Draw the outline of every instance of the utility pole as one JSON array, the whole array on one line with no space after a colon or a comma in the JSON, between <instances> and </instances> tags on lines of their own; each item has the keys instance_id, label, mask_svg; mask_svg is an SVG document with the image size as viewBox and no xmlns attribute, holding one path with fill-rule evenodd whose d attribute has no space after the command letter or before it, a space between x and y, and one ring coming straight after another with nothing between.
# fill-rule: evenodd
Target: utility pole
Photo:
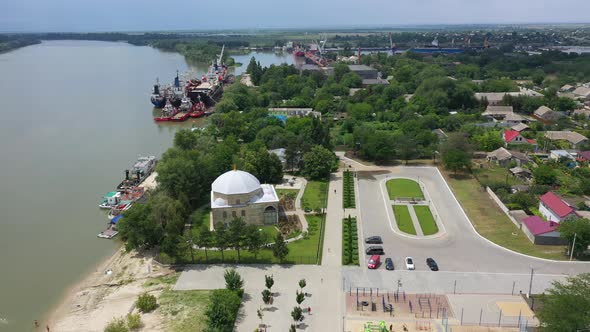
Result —
<instances>
[{"instance_id":1,"label":"utility pole","mask_svg":"<svg viewBox=\"0 0 590 332\"><path fill-rule=\"evenodd\" d=\"M573 257L573 256L575 245L577 233L576 234L575 232L574 237L570 253L570 261L572 261Z\"/></svg>"},{"instance_id":2,"label":"utility pole","mask_svg":"<svg viewBox=\"0 0 590 332\"><path fill-rule=\"evenodd\" d=\"M531 264L530 268L531 270L531 275L530 279L529 290L527 296L527 298L530 298L532 289L533 278L534 274L534 268Z\"/></svg>"}]
</instances>

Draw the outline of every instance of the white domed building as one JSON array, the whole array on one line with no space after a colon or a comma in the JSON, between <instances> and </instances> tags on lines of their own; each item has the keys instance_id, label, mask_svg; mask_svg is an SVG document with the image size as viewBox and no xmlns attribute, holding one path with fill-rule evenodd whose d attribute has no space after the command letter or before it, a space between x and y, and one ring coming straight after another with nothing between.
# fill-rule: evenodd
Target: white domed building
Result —
<instances>
[{"instance_id":1,"label":"white domed building","mask_svg":"<svg viewBox=\"0 0 590 332\"><path fill-rule=\"evenodd\" d=\"M221 175L212 183L211 200L211 206L212 226L220 222L227 224L236 217L242 218L248 224L265 225L269 225L278 223L278 208L279 198L273 186L269 184L260 184L257 178L250 173L238 170L231 170Z\"/></svg>"}]
</instances>

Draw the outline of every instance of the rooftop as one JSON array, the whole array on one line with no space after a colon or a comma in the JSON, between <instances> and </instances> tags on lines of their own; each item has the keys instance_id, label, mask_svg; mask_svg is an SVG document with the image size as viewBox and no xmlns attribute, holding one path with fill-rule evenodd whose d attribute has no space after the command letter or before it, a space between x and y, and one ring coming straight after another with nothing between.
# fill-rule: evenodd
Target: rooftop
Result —
<instances>
[{"instance_id":1,"label":"rooftop","mask_svg":"<svg viewBox=\"0 0 590 332\"><path fill-rule=\"evenodd\" d=\"M544 136L551 140L566 140L573 144L577 144L583 141L587 140L588 139L584 136L576 132L568 131L548 131L546 132L545 132Z\"/></svg>"},{"instance_id":2,"label":"rooftop","mask_svg":"<svg viewBox=\"0 0 590 332\"><path fill-rule=\"evenodd\" d=\"M219 176L212 184L212 191L217 193L229 195L236 194L243 194L250 193L261 188L260 181L250 173L239 170L231 170Z\"/></svg>"},{"instance_id":3,"label":"rooftop","mask_svg":"<svg viewBox=\"0 0 590 332\"><path fill-rule=\"evenodd\" d=\"M522 220L522 221L533 235L539 235L555 231L559 226L559 224L551 221L544 221L541 217L534 215L536 216L531 216Z\"/></svg>"},{"instance_id":4,"label":"rooftop","mask_svg":"<svg viewBox=\"0 0 590 332\"><path fill-rule=\"evenodd\" d=\"M540 197L541 202L550 209L561 218L566 216L574 212L573 208L571 207L557 195L550 191Z\"/></svg>"}]
</instances>

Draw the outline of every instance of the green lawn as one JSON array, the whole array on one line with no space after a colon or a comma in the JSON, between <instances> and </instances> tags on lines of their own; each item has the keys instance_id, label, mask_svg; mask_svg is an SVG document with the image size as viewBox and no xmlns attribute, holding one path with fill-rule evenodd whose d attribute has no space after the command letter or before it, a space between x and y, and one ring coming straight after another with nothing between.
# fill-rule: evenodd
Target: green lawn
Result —
<instances>
[{"instance_id":1,"label":"green lawn","mask_svg":"<svg viewBox=\"0 0 590 332\"><path fill-rule=\"evenodd\" d=\"M536 245L532 244L522 231L517 228L491 199L485 190L482 190L480 185L476 179L470 175L461 175L460 179L452 177L441 169L447 181L478 233L496 244L521 253L542 258L564 260L564 246L556 246Z\"/></svg>"},{"instance_id":2,"label":"green lawn","mask_svg":"<svg viewBox=\"0 0 590 332\"><path fill-rule=\"evenodd\" d=\"M327 181L308 181L303 195L301 199L301 204L304 209L308 208L314 211L317 209L325 208L326 206L327 195L328 185Z\"/></svg>"},{"instance_id":3,"label":"green lawn","mask_svg":"<svg viewBox=\"0 0 590 332\"><path fill-rule=\"evenodd\" d=\"M270 239L274 239L276 235L279 231L276 226L272 225L266 225L264 226L260 226L259 229L264 235L265 233L266 238L270 240Z\"/></svg>"},{"instance_id":4,"label":"green lawn","mask_svg":"<svg viewBox=\"0 0 590 332\"><path fill-rule=\"evenodd\" d=\"M473 170L473 174L478 178L481 183L491 183L495 182L498 183L503 182L509 185L514 185L525 184L522 180L511 175L510 174L507 168L496 166L491 166L493 167L475 168Z\"/></svg>"},{"instance_id":5,"label":"green lawn","mask_svg":"<svg viewBox=\"0 0 590 332\"><path fill-rule=\"evenodd\" d=\"M414 209L419 222L421 228L424 235L432 235L438 233L438 228L436 224L429 206L413 206Z\"/></svg>"},{"instance_id":6,"label":"green lawn","mask_svg":"<svg viewBox=\"0 0 590 332\"><path fill-rule=\"evenodd\" d=\"M390 199L393 200L399 198L414 198L425 199L421 189L419 185L416 181L408 179L393 179L386 182L386 185Z\"/></svg>"},{"instance_id":7,"label":"green lawn","mask_svg":"<svg viewBox=\"0 0 590 332\"><path fill-rule=\"evenodd\" d=\"M415 235L417 234L410 216L408 208L406 205L394 205L393 208L396 221L399 228L402 231L409 234Z\"/></svg>"},{"instance_id":8,"label":"green lawn","mask_svg":"<svg viewBox=\"0 0 590 332\"><path fill-rule=\"evenodd\" d=\"M288 244L289 253L284 262L288 264L315 264L321 261L321 257L325 224L321 215L306 215L309 227L307 237ZM256 257L250 252L245 249L240 250L240 263L251 264L257 263L258 264L279 263L279 261L274 257L270 248L259 250ZM183 256L177 259L170 258L165 254L161 253L159 258L162 263L173 264L192 264L191 251L186 247ZM223 262L228 263L237 263L237 250L225 250L223 253ZM208 263L222 263L222 255L220 251L207 250ZM195 261L198 264L207 262L205 252L205 250L193 250ZM262 228L266 230L267 225ZM320 231L322 236L320 238Z\"/></svg>"},{"instance_id":9,"label":"green lawn","mask_svg":"<svg viewBox=\"0 0 590 332\"><path fill-rule=\"evenodd\" d=\"M297 198L296 197L299 191L299 189L275 189L279 198L286 195L292 195L293 198Z\"/></svg>"}]
</instances>

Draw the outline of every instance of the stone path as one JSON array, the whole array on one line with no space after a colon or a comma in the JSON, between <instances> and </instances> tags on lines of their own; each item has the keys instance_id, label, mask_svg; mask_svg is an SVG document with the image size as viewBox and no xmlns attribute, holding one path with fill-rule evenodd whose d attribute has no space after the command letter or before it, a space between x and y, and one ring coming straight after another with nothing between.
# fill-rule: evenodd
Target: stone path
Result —
<instances>
[{"instance_id":1,"label":"stone path","mask_svg":"<svg viewBox=\"0 0 590 332\"><path fill-rule=\"evenodd\" d=\"M417 236L424 236L423 232L419 223L419 221L414 209L414 206L411 204L407 204L409 213L413 223L415 229L417 233Z\"/></svg>"}]
</instances>

